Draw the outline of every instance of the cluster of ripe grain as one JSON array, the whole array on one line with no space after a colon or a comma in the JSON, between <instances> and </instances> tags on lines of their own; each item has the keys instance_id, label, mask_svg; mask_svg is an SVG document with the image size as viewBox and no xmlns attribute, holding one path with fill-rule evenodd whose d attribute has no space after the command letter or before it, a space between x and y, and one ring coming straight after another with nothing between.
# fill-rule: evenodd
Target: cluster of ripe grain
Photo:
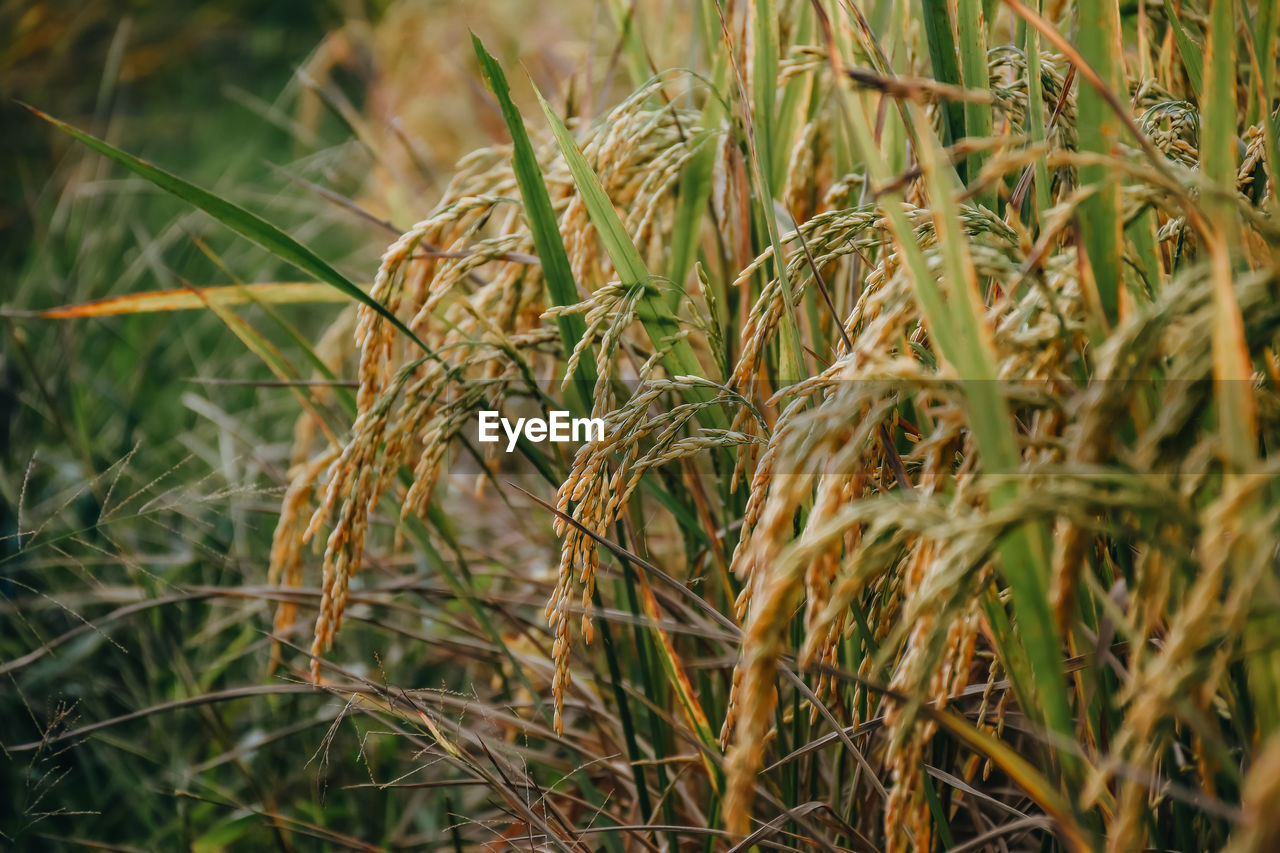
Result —
<instances>
[{"instance_id":1,"label":"cluster of ripe grain","mask_svg":"<svg viewBox=\"0 0 1280 853\"><path fill-rule=\"evenodd\" d=\"M591 642L601 539L608 538L647 476L695 459L718 459L717 475L749 489L736 523L705 532L728 547L742 637L720 732L726 776L723 822L736 835L751 831L761 769L778 733L778 679L793 651L814 692L804 703L812 722L826 703L851 730L877 723L874 773L860 783L876 791L887 850L930 849L936 826L924 774L937 714L967 699L972 725L999 738L1010 702L1036 727L1053 722L1036 707L1053 673L1036 673L1010 623L1015 571L1038 583L1057 660L1126 639L1124 660L1104 651L1124 686L1105 711L1118 725L1101 734L1093 688L1081 679L1069 684L1079 756L1056 744L1064 779L1080 783L1075 807L1104 821L1114 850L1143 845L1151 790L1141 774L1159 772L1178 703L1223 720L1231 666L1246 649L1253 595L1274 593L1277 461L1263 457L1245 477L1232 470L1222 433L1203 417L1221 377L1221 277L1209 269L1216 234L1200 209L1198 113L1165 73L1128 80L1130 119L1149 141L1150 162L1133 146L1108 155L1077 148L1078 105L1064 56L1041 55L1039 94L1052 109L1043 145L1024 145L1031 87L1022 49L1005 45L988 53L989 97L978 98L998 119L974 180L1014 193L1041 157L1051 183L1031 224L1019 204L979 205L970 191L940 199L934 161L924 158L889 185L873 185L868 168L841 172L845 101L824 94L845 85L828 45L795 43L779 65L779 88L805 78L814 106L783 141L776 210L758 210L738 124L699 125L702 113L667 102L662 79L643 88L599 121L576 129L579 145L644 258L660 264L673 237L681 176L703 145L714 146L707 263L680 282L621 283L593 227L588 205L552 141L537 150L581 301L549 306L505 150L480 151L465 159L438 209L387 249L372 292L430 345L429 357L408 348L373 310L360 308L353 337L359 352L359 416L340 447L306 431L272 557L273 579L300 582L302 542L330 529L322 560L324 595L312 650L318 661L336 635L375 506L390 491L406 514L425 515L446 458L472 413L516 394L549 401L586 362L595 366L591 413L606 420L605 436L578 449L557 494L558 571L544 611L552 633L554 730L563 730L576 639ZM1252 200L1271 197L1265 125L1242 127L1235 195L1220 201L1244 229L1226 284L1243 320L1237 347L1257 369L1242 391L1257 404L1256 439L1264 454L1280 425L1275 224ZM1097 189L1079 178L1100 163L1114 170L1123 235L1118 316L1108 317L1075 225ZM948 309L960 314L964 286L980 299L972 338L991 355L992 376L962 376L924 304L922 279L948 283ZM1016 456L1006 468L982 455L972 382L995 384ZM934 133L953 88L920 84L903 91L928 110L903 110L903 135ZM636 317L650 287L679 310L680 332L651 347ZM1040 578L1032 566L1009 566L1001 544L1032 528L1053 534ZM669 375L662 359L679 340L693 342L708 376ZM823 347L800 378L778 375L791 335ZM569 352L559 345L553 323L581 315L587 333ZM1211 780L1215 745L1195 734L1193 763ZM779 249L758 247L760 215L782 222ZM823 317L819 295L836 288L839 316ZM698 420L709 406L725 412L728 430ZM972 782L987 770L971 762L958 772ZM804 639L793 650L791 628L798 613ZM861 680L850 691L842 667Z\"/></svg>"}]
</instances>

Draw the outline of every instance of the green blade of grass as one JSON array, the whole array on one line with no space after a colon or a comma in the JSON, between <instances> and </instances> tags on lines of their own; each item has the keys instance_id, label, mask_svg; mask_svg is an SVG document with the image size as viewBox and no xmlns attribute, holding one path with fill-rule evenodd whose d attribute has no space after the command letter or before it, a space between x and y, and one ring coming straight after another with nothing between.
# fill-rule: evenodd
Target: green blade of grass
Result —
<instances>
[{"instance_id":1,"label":"green blade of grass","mask_svg":"<svg viewBox=\"0 0 1280 853\"><path fill-rule=\"evenodd\" d=\"M986 92L990 87L988 64L986 28L982 0L958 0L957 15L957 31L960 55L960 68L963 84L966 88ZM992 135L991 104L967 99L964 104L965 134L972 139L984 140ZM980 192L975 201L996 213L996 189L993 184ZM988 155L984 150L976 151L968 158L970 179L976 177Z\"/></svg>"},{"instance_id":2,"label":"green blade of grass","mask_svg":"<svg viewBox=\"0 0 1280 853\"><path fill-rule=\"evenodd\" d=\"M1258 3L1258 8L1253 36L1253 44L1258 71L1257 76L1257 90L1262 97L1251 100L1246 121L1250 125L1270 116L1263 113L1269 112L1276 79L1277 63L1277 42L1280 35L1280 8L1276 3Z\"/></svg>"},{"instance_id":3,"label":"green blade of grass","mask_svg":"<svg viewBox=\"0 0 1280 853\"><path fill-rule=\"evenodd\" d=\"M846 1L842 6L851 25L854 43L860 45L876 73L887 78L899 76L883 49L875 32L856 4ZM883 157L893 158L892 162L900 169L905 169L905 151L888 148L894 135L888 132L887 119L885 133L877 131L876 138ZM891 97L891 105L899 115L908 142L913 150L918 144L915 125L910 121L903 98ZM824 34L824 40L834 43L834 33L830 38ZM822 7L814 0L812 6L816 11Z\"/></svg>"},{"instance_id":4,"label":"green blade of grass","mask_svg":"<svg viewBox=\"0 0 1280 853\"><path fill-rule=\"evenodd\" d=\"M1178 51L1182 58L1183 65L1197 99L1201 98L1203 90L1204 55L1199 47L1191 38L1181 21L1170 0L1164 0L1164 9L1173 32Z\"/></svg>"},{"instance_id":5,"label":"green blade of grass","mask_svg":"<svg viewBox=\"0 0 1280 853\"><path fill-rule=\"evenodd\" d=\"M652 814L652 808L644 769L640 763L643 758L636 735L636 729L631 713L631 704L623 687L623 678L610 621L606 616L604 603L598 586L592 592L592 599L596 612L595 617L599 627L609 673L609 682L618 711L640 812L645 815Z\"/></svg>"},{"instance_id":6,"label":"green blade of grass","mask_svg":"<svg viewBox=\"0 0 1280 853\"><path fill-rule=\"evenodd\" d=\"M1201 170L1216 186L1217 193L1205 203L1216 233L1211 243L1215 314L1212 338L1215 386L1223 448L1237 472L1249 471L1256 458L1256 411L1250 382L1252 367L1245 341L1244 323L1232 283L1232 250L1237 242L1237 225L1234 201L1237 151L1235 81L1236 68L1235 53L1236 3L1232 0L1218 0L1213 5L1209 28L1204 103L1200 130Z\"/></svg>"},{"instance_id":7,"label":"green blade of grass","mask_svg":"<svg viewBox=\"0 0 1280 853\"><path fill-rule=\"evenodd\" d=\"M277 257L308 273L375 311L427 353L431 351L406 325L380 303L345 277L321 258L276 227L255 214L113 146L108 143L32 107L23 105L37 116L70 135L82 143L125 167L160 188L197 207L237 233L256 243Z\"/></svg>"},{"instance_id":8,"label":"green blade of grass","mask_svg":"<svg viewBox=\"0 0 1280 853\"><path fill-rule=\"evenodd\" d=\"M1199 136L1201 144L1201 171L1213 182L1220 185L1221 190L1234 192L1235 182L1235 0L1214 0L1208 32L1208 53L1203 62L1207 73L1206 94L1201 105L1201 126ZM1220 206L1220 213L1225 214L1230 210L1230 205Z\"/></svg>"},{"instance_id":9,"label":"green blade of grass","mask_svg":"<svg viewBox=\"0 0 1280 853\"><path fill-rule=\"evenodd\" d=\"M700 123L702 134L695 142L697 149L682 173L677 191L678 203L676 217L672 230L671 260L669 277L678 290L673 297L678 298L695 260L703 216L712 190L715 163L720 141L719 127L724 117L724 109L720 94L725 84L728 66L726 57L722 53L717 56L716 65L712 76L713 86L702 112Z\"/></svg>"},{"instance_id":10,"label":"green blade of grass","mask_svg":"<svg viewBox=\"0 0 1280 853\"><path fill-rule=\"evenodd\" d=\"M1235 45L1235 0L1215 0L1212 9L1204 67L1206 71L1205 94L1201 101L1200 145L1201 171L1229 198L1234 195L1237 152L1235 77L1236 70ZM1215 222L1229 233L1229 221L1234 219L1233 206L1225 199L1216 205Z\"/></svg>"},{"instance_id":11,"label":"green blade of grass","mask_svg":"<svg viewBox=\"0 0 1280 853\"><path fill-rule=\"evenodd\" d=\"M487 51L478 37L472 34L473 48L490 87L496 97L513 142L513 166L549 295L556 306L565 306L577 303L580 299L551 201L530 140L519 112L511 98L508 81L496 59ZM583 413L591 411L589 395L596 382L594 359L588 355L578 361L577 375L572 384L577 409ZM577 314L556 318L565 354L571 352L586 333L585 321Z\"/></svg>"},{"instance_id":12,"label":"green blade of grass","mask_svg":"<svg viewBox=\"0 0 1280 853\"><path fill-rule=\"evenodd\" d=\"M931 775L925 769L920 776L926 802L933 820L940 841L945 849L951 849L956 844L948 822L946 812L939 797Z\"/></svg>"},{"instance_id":13,"label":"green blade of grass","mask_svg":"<svg viewBox=\"0 0 1280 853\"><path fill-rule=\"evenodd\" d=\"M1097 323L1094 332L1095 339L1109 323L1114 325L1119 317L1119 286L1123 266L1119 184L1105 165L1094 164L1079 168L1081 184L1096 184L1099 190L1081 205L1079 223L1083 245L1087 253L1103 323ZM1079 51L1086 63L1094 69L1104 85L1112 92L1120 91L1119 62L1121 56L1119 10L1114 0L1081 0L1078 7L1080 28ZM1119 140L1121 128L1106 99L1092 87L1081 86L1077 98L1079 147L1081 151L1110 155Z\"/></svg>"},{"instance_id":14,"label":"green blade of grass","mask_svg":"<svg viewBox=\"0 0 1280 853\"><path fill-rule=\"evenodd\" d=\"M951 28L951 16L945 0L922 0L924 16L924 26L933 76L940 82L956 86L963 86L956 56L955 40ZM943 112L943 140L946 145L953 145L963 139L965 134L965 118L962 104L955 101L945 101L938 106ZM966 179L967 171L965 163L958 163L957 168L962 180Z\"/></svg>"},{"instance_id":15,"label":"green blade of grass","mask_svg":"<svg viewBox=\"0 0 1280 853\"><path fill-rule=\"evenodd\" d=\"M761 131L757 134L755 143L759 150L763 168L763 178L768 181L770 193L775 193L778 187L777 171L775 167L774 142L778 61L778 23L773 0L756 0L751 6L753 13L752 97L754 113L754 122Z\"/></svg>"},{"instance_id":16,"label":"green blade of grass","mask_svg":"<svg viewBox=\"0 0 1280 853\"><path fill-rule=\"evenodd\" d=\"M1025 39L1024 46L1027 68L1028 128L1033 145L1044 143L1047 137L1044 116L1043 84L1041 78L1040 45L1040 34L1034 27L1026 26L1024 30ZM1050 205L1050 187L1046 156L1042 153L1036 157L1034 165L1034 193L1036 218L1038 222ZM1037 12L1040 11L1040 0L1037 0Z\"/></svg>"},{"instance_id":17,"label":"green blade of grass","mask_svg":"<svg viewBox=\"0 0 1280 853\"><path fill-rule=\"evenodd\" d=\"M801 108L813 77L809 74L795 74L790 77L783 87L780 98L775 98L773 119L770 125L772 153L771 167L772 171L772 186L775 193L784 187L798 121L802 114ZM811 16L808 6L800 6L795 13L796 20L791 24L792 44L806 44L810 42ZM786 46L779 43L774 45L778 55L786 50Z\"/></svg>"},{"instance_id":18,"label":"green blade of grass","mask_svg":"<svg viewBox=\"0 0 1280 853\"><path fill-rule=\"evenodd\" d=\"M1255 99L1259 106L1259 113L1257 119L1251 119L1249 123L1262 122L1266 141L1269 174L1273 176L1280 174L1280 121L1272 115L1271 110L1275 95L1277 78L1276 67L1280 59L1280 9L1274 4L1262 4L1257 16L1252 59L1258 66L1259 96ZM1274 179L1271 186L1272 197L1276 198L1277 192Z\"/></svg>"}]
</instances>

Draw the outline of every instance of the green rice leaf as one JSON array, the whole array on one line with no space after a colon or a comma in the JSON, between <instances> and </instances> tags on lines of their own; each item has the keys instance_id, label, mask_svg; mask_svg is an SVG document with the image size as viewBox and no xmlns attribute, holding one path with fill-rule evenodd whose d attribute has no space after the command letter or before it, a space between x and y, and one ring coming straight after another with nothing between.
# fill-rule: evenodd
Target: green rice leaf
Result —
<instances>
[{"instance_id":1,"label":"green rice leaf","mask_svg":"<svg viewBox=\"0 0 1280 853\"><path fill-rule=\"evenodd\" d=\"M129 169L158 187L197 207L234 231L256 243L277 257L308 273L375 311L425 351L431 351L408 327L381 304L310 250L276 227L255 214L113 146L108 143L40 111L28 106L33 113L86 145Z\"/></svg>"},{"instance_id":2,"label":"green rice leaf","mask_svg":"<svg viewBox=\"0 0 1280 853\"><path fill-rule=\"evenodd\" d=\"M491 89L494 93L513 141L513 165L550 298L556 306L567 306L577 303L580 298L547 189L521 115L511 98L508 82L498 62L487 52L479 38L472 34L472 40L475 53ZM594 359L580 358L574 384L578 407L583 412L591 410L588 395L596 380ZM575 314L556 318L565 354L571 353L587 331L582 316Z\"/></svg>"},{"instance_id":3,"label":"green rice leaf","mask_svg":"<svg viewBox=\"0 0 1280 853\"><path fill-rule=\"evenodd\" d=\"M1094 322L1093 335L1097 341L1107 323L1114 325L1119 317L1119 286L1123 266L1119 184L1111 170L1100 164L1093 164L1079 169L1081 184L1096 185L1099 190L1081 205L1079 225L1095 283L1101 322ZM1112 93L1119 90L1120 27L1118 6L1111 0L1083 0L1079 5L1079 50L1082 57L1097 73L1103 83ZM1117 117L1104 97L1092 86L1080 86L1077 99L1079 147L1081 151L1110 155L1120 138L1121 128Z\"/></svg>"},{"instance_id":4,"label":"green rice leaf","mask_svg":"<svg viewBox=\"0 0 1280 853\"><path fill-rule=\"evenodd\" d=\"M1032 144L1044 143L1047 139L1044 112L1045 108L1041 75L1040 48L1040 34L1034 27L1025 26L1024 54L1026 58L1028 107L1027 124ZM1046 155L1042 153L1036 157L1034 165L1034 195L1037 221L1050 206L1050 183Z\"/></svg>"},{"instance_id":5,"label":"green rice leaf","mask_svg":"<svg viewBox=\"0 0 1280 853\"><path fill-rule=\"evenodd\" d=\"M715 166L721 137L720 129L725 113L722 95L727 80L728 62L725 53L718 53L712 75L711 87L700 118L701 136L692 141L696 149L683 170L677 190L677 212L673 226L669 278L677 290L670 301L673 307L679 302L679 289L683 288L696 259L702 222L711 194Z\"/></svg>"},{"instance_id":6,"label":"green rice leaf","mask_svg":"<svg viewBox=\"0 0 1280 853\"><path fill-rule=\"evenodd\" d=\"M629 287L643 287L646 293L637 303L636 312L657 350L665 350L663 364L673 376L704 375L690 344L678 335L680 331L678 320L653 286L646 266L594 171L586 161L569 131L535 87L535 91L584 202L591 220L606 248L623 283ZM719 407L707 406L700 409L699 418L708 425L723 429L727 423ZM691 388L690 394L704 403L711 399L711 393Z\"/></svg>"},{"instance_id":7,"label":"green rice leaf","mask_svg":"<svg viewBox=\"0 0 1280 853\"><path fill-rule=\"evenodd\" d=\"M1235 83L1236 64L1235 49L1236 1L1217 0L1212 9L1206 58L1205 100L1200 128L1201 170L1216 186L1220 194L1206 204L1216 231L1211 247L1215 313L1212 342L1215 384L1223 446L1237 472L1249 471L1256 459L1256 410L1251 385L1252 366L1245 340L1243 320L1232 282L1233 253L1238 231L1234 201L1237 149Z\"/></svg>"},{"instance_id":8,"label":"green rice leaf","mask_svg":"<svg viewBox=\"0 0 1280 853\"><path fill-rule=\"evenodd\" d=\"M985 18L981 0L958 0L957 15L957 34L959 43L962 81L966 88L982 91L990 89ZM990 103L970 100L964 103L965 133L968 138L983 140L993 135ZM976 177L987 157L986 151L976 151L969 158L969 176L971 180ZM993 186L982 191L977 198L978 203L996 213L996 192Z\"/></svg>"},{"instance_id":9,"label":"green rice leaf","mask_svg":"<svg viewBox=\"0 0 1280 853\"><path fill-rule=\"evenodd\" d=\"M923 10L923 21L933 75L939 82L955 86L963 86L956 56L956 46L951 27L951 17L946 0L922 0ZM965 137L965 122L963 105L955 101L948 101L938 105L944 116L942 127L944 144L953 145ZM957 167L963 180L966 174L965 164L961 163Z\"/></svg>"},{"instance_id":10,"label":"green rice leaf","mask_svg":"<svg viewBox=\"0 0 1280 853\"><path fill-rule=\"evenodd\" d=\"M1203 91L1203 82L1204 56L1199 46L1193 41L1180 19L1170 0L1164 0L1164 9L1171 26L1179 52L1182 58L1184 67L1193 90L1199 99Z\"/></svg>"}]
</instances>

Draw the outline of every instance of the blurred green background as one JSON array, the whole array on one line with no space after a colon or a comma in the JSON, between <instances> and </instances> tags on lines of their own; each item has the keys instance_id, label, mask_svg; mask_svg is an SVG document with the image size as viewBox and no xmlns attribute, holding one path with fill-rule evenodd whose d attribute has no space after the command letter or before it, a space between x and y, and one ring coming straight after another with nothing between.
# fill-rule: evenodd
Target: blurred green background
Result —
<instances>
[{"instance_id":1,"label":"blurred green background","mask_svg":"<svg viewBox=\"0 0 1280 853\"><path fill-rule=\"evenodd\" d=\"M34 310L146 290L297 277L257 248L93 154L28 113L17 101L31 104L248 207L293 233L353 276L366 271L379 246L367 226L304 188L295 177L354 193L370 163L344 124L325 111L306 127L297 123L298 70L330 29L346 20L377 20L378 5L334 2L86 3L62 1L0 4L0 324L0 743L0 848L11 849L312 849L318 844L346 849L345 832L379 845L390 838L440 837L439 826L415 826L414 795L360 788L393 748L363 737L357 722L326 733L343 708L325 695L275 695L201 704L112 726L89 739L51 740L80 726L230 687L264 684L268 601L204 597L193 590L262 584L297 405L285 390L241 385L203 385L193 379L269 379L264 366L208 311L50 322L29 315ZM317 333L336 316L336 305L282 310L304 335ZM244 310L246 318L280 335L258 312ZM360 80L341 89L360 107ZM359 73L359 55L341 73Z\"/></svg>"}]
</instances>

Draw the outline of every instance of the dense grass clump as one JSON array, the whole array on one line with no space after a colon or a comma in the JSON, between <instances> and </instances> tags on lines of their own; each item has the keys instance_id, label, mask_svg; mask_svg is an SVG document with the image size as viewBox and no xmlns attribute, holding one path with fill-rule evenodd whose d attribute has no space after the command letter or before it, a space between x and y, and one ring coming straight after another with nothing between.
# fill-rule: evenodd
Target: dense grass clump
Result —
<instances>
[{"instance_id":1,"label":"dense grass clump","mask_svg":"<svg viewBox=\"0 0 1280 853\"><path fill-rule=\"evenodd\" d=\"M589 51L601 60L551 82L512 73L474 39L474 67L501 143L465 154L432 202L386 197L387 171L377 171L354 204L418 219L389 243L364 289L267 222L81 134L82 139L356 301L313 346L295 338L314 384L232 313L247 291L200 297L292 388L299 403L282 509L258 597L278 602L262 664L279 686L330 693L392 735L398 770L372 782L449 791L417 806L443 847L569 849L1270 850L1280 843L1280 460L1280 229L1276 224L1278 11L1270 2L1152 3L794 2L615 5L617 29ZM512 455L475 440L478 410L601 417L606 435L573 448L524 441ZM359 124L369 151L390 151L422 128ZM423 165L399 155L378 164L396 175ZM310 298L306 284L266 291L274 299ZM389 83L377 106L416 96ZM360 645L347 647L345 621L362 623Z\"/></svg>"}]
</instances>

